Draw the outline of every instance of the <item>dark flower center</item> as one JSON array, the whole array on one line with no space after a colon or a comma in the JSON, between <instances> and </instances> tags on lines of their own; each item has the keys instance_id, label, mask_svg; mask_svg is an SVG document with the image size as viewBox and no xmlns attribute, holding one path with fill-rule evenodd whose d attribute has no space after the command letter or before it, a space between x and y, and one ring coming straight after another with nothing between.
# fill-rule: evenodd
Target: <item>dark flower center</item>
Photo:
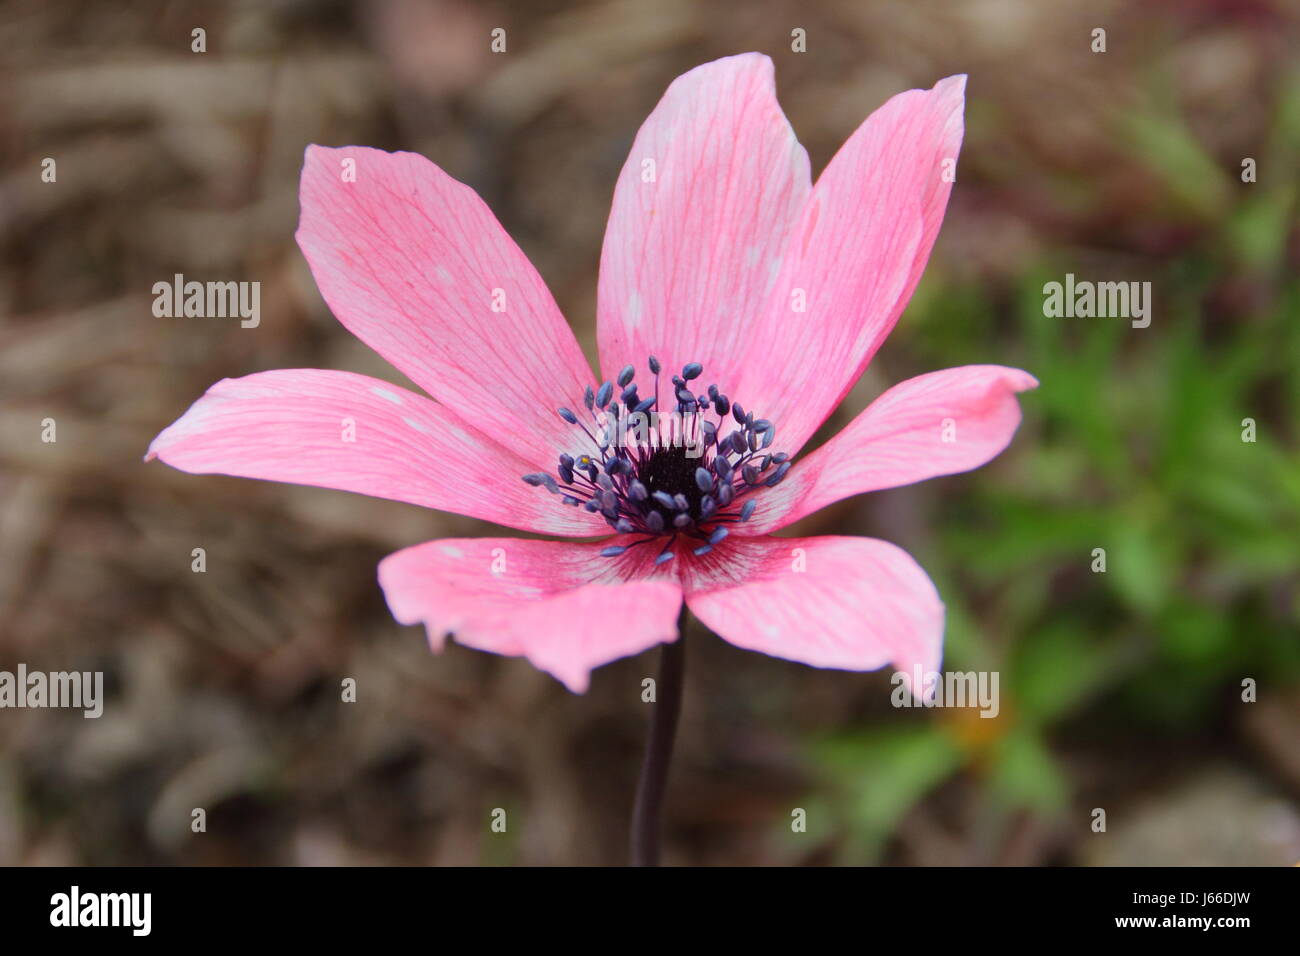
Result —
<instances>
[{"instance_id":1,"label":"dark flower center","mask_svg":"<svg viewBox=\"0 0 1300 956\"><path fill-rule=\"evenodd\" d=\"M639 468L637 476L644 484L652 497L657 490L674 497L681 493L688 501L688 512L698 514L704 493L696 479L696 470L699 465L699 460L688 457L685 446L670 446L652 451Z\"/></svg>"},{"instance_id":2,"label":"dark flower center","mask_svg":"<svg viewBox=\"0 0 1300 956\"><path fill-rule=\"evenodd\" d=\"M618 399L614 399L615 383L605 382L597 391L588 386L583 399L589 424L565 406L556 410L562 419L582 430L591 450L577 455L561 454L556 473L524 474L523 481L558 494L563 504L601 514L616 533L644 535L638 542L604 548L602 555L616 556L641 543L666 538L656 564L672 560L679 537L685 539L695 555L706 554L728 535L728 525L749 520L756 508L753 492L780 483L791 467L788 454L767 452L775 437L775 425L748 412L710 384L705 395L692 393L691 384L704 371L699 363L689 363L672 379L671 398L660 411L660 362L651 356L647 365L654 378L654 396L640 397L633 366L626 366L617 377Z\"/></svg>"}]
</instances>

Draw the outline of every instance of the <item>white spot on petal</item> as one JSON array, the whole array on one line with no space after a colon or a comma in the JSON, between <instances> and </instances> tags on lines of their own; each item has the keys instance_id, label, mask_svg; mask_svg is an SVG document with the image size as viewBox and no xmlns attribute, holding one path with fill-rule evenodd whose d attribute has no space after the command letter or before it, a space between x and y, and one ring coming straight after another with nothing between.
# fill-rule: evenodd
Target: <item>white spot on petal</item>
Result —
<instances>
[{"instance_id":1,"label":"white spot on petal","mask_svg":"<svg viewBox=\"0 0 1300 956\"><path fill-rule=\"evenodd\" d=\"M765 281L765 293L770 292L776 281L781 270L782 262L780 257L769 260L768 267L768 274Z\"/></svg>"},{"instance_id":2,"label":"white spot on petal","mask_svg":"<svg viewBox=\"0 0 1300 956\"><path fill-rule=\"evenodd\" d=\"M442 544L439 549L443 555L456 559L464 558L464 552L459 548L453 545L447 544Z\"/></svg>"},{"instance_id":3,"label":"white spot on petal","mask_svg":"<svg viewBox=\"0 0 1300 956\"><path fill-rule=\"evenodd\" d=\"M633 291L629 297L625 310L625 322L630 327L635 327L639 326L644 304L642 299L638 292Z\"/></svg>"},{"instance_id":4,"label":"white spot on petal","mask_svg":"<svg viewBox=\"0 0 1300 956\"><path fill-rule=\"evenodd\" d=\"M390 390L376 386L371 387L372 393L395 404L402 405L402 397Z\"/></svg>"},{"instance_id":5,"label":"white spot on petal","mask_svg":"<svg viewBox=\"0 0 1300 956\"><path fill-rule=\"evenodd\" d=\"M404 417L403 419L404 423L418 432L428 434L428 429L423 424L409 417Z\"/></svg>"}]
</instances>

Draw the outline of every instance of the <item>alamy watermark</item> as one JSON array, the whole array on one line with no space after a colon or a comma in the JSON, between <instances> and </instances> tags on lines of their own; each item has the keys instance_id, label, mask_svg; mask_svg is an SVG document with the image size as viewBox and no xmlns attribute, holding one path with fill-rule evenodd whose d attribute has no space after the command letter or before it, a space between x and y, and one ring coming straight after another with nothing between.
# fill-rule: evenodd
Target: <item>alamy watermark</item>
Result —
<instances>
[{"instance_id":1,"label":"alamy watermark","mask_svg":"<svg viewBox=\"0 0 1300 956\"><path fill-rule=\"evenodd\" d=\"M117 893L104 893L82 892L79 886L73 885L67 893L57 893L51 896L50 925L54 927L129 927L135 937L150 936L152 894L147 892Z\"/></svg>"},{"instance_id":2,"label":"alamy watermark","mask_svg":"<svg viewBox=\"0 0 1300 956\"><path fill-rule=\"evenodd\" d=\"M159 281L153 285L154 302L152 311L155 317L184 317L217 318L239 317L242 328L256 328L260 323L260 281L214 281L202 282L185 280L183 274L174 274L173 282Z\"/></svg>"},{"instance_id":3,"label":"alamy watermark","mask_svg":"<svg viewBox=\"0 0 1300 956\"><path fill-rule=\"evenodd\" d=\"M712 423L704 423L703 418L692 413L673 412L662 414L655 412L621 411L618 405L612 405L608 411L599 413L597 422L603 430L599 443L603 449L612 446L618 448L626 447L654 449L668 447L681 447L685 449L685 458L694 459L703 456L708 430L713 428Z\"/></svg>"},{"instance_id":4,"label":"alamy watermark","mask_svg":"<svg viewBox=\"0 0 1300 956\"><path fill-rule=\"evenodd\" d=\"M103 672L58 672L29 671L24 663L19 663L16 672L0 671L0 708L63 708L82 709L84 718L99 718L103 711Z\"/></svg>"},{"instance_id":5,"label":"alamy watermark","mask_svg":"<svg viewBox=\"0 0 1300 956\"><path fill-rule=\"evenodd\" d=\"M999 671L963 672L925 672L918 666L909 674L898 670L890 677L895 689L891 693L891 705L897 708L913 707L936 708L979 708L981 718L996 718L1000 712L999 689Z\"/></svg>"},{"instance_id":6,"label":"alamy watermark","mask_svg":"<svg viewBox=\"0 0 1300 956\"><path fill-rule=\"evenodd\" d=\"M1089 280L1076 280L1073 273L1067 273L1064 283L1053 281L1045 284L1042 291L1045 297L1043 309L1045 316L1052 318L1067 317L1129 318L1133 328L1147 328L1151 320L1151 282L1125 281L1094 282Z\"/></svg>"}]
</instances>

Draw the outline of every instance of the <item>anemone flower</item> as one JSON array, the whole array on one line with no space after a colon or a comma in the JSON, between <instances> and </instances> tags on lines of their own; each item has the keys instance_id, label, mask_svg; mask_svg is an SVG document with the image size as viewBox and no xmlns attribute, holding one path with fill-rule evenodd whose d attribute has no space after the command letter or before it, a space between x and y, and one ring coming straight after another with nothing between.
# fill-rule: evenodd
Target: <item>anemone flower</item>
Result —
<instances>
[{"instance_id":1,"label":"anemone flower","mask_svg":"<svg viewBox=\"0 0 1300 956\"><path fill-rule=\"evenodd\" d=\"M658 813L681 693L683 603L705 627L736 646L818 667L865 671L891 664L905 675L938 670L944 608L927 574L897 545L860 536L776 537L772 533L844 497L977 468L1006 448L1021 418L1016 393L1038 384L1026 371L986 364L935 371L892 386L823 446L799 459L799 452L849 391L893 327L922 273L945 211L963 131L964 76L897 95L866 119L812 185L807 157L776 100L772 63L748 53L705 64L676 79L639 132L616 184L601 256L598 287L598 379L539 275L476 194L421 156L356 147L306 149L297 239L324 298L340 321L432 397L353 373L308 369L271 371L220 381L156 438L147 452L176 468L343 489L456 513L531 532L591 542L486 538L431 541L389 555L379 565L379 583L398 622L424 625L435 651L449 635L468 647L527 659L577 693L586 690L592 668L664 643L662 671L634 818L634 859L654 861Z\"/></svg>"}]
</instances>

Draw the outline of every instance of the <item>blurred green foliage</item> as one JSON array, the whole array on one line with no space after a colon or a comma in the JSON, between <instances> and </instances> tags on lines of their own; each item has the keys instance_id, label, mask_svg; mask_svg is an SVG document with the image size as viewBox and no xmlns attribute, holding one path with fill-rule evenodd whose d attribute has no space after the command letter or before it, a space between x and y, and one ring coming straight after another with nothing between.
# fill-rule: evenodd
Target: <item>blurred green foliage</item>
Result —
<instances>
[{"instance_id":1,"label":"blurred green foliage","mask_svg":"<svg viewBox=\"0 0 1300 956\"><path fill-rule=\"evenodd\" d=\"M944 670L1001 672L1001 715L989 721L969 712L903 710L869 730L849 728L811 745L812 759L835 786L840 862L878 860L896 826L912 806L956 773L969 773L987 802L1004 813L1027 810L1060 819L1076 787L1053 745L1063 730L1102 727L1114 737L1145 734L1151 741L1214 730L1220 703L1240 694L1243 677L1275 686L1300 679L1300 560L1300 466L1294 410L1300 407L1300 283L1287 261L1287 241L1295 242L1300 144L1300 82L1294 78L1279 98L1276 122L1258 157L1259 181L1252 184L1201 148L1182 121L1156 112L1126 115L1116 125L1117 159L1158 178L1170 219L1196 223L1193 237L1168 257L1143 259L1145 274L1112 277L1152 281L1155 305L1151 327L1137 330L1124 320L1045 317L1043 284L1082 269L1079 247L1050 239L1008 287L929 271L896 334L924 370L987 360L1021 367L1038 376L1042 387L1021 397L1025 421L1003 460L950 480L932 517L933 547L917 556L935 579L948 608ZM1097 548L1105 549L1105 574L1092 570ZM1255 421L1254 442L1242 440L1247 418ZM1087 815L1076 813L1071 826L1085 831Z\"/></svg>"}]
</instances>

